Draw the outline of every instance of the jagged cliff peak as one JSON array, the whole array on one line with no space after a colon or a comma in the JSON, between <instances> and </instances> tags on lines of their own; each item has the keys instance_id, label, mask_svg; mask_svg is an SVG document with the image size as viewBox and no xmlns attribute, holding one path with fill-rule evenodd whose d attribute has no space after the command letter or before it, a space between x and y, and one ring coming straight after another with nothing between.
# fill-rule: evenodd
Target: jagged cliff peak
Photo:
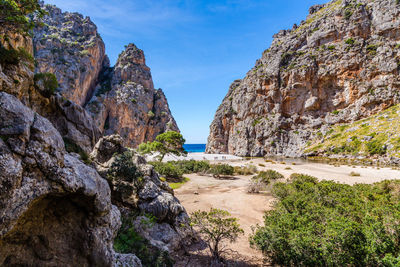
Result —
<instances>
[{"instance_id":1,"label":"jagged cliff peak","mask_svg":"<svg viewBox=\"0 0 400 267\"><path fill-rule=\"evenodd\" d=\"M125 47L125 49L119 56L115 66L114 67L114 74L112 80L113 84L124 82L134 82L141 85L148 90L154 90L154 86L150 69L146 64L145 56L143 50L139 49L135 44L131 43Z\"/></svg>"},{"instance_id":2,"label":"jagged cliff peak","mask_svg":"<svg viewBox=\"0 0 400 267\"><path fill-rule=\"evenodd\" d=\"M155 90L150 69L146 64L144 52L131 42L120 55L114 67L110 67L110 62L105 53L105 48L96 26L89 17L85 17L78 13L63 12L57 7L50 5L42 5L48 13L43 20L43 25L35 28L34 37L34 43L35 57L37 61L36 72L41 73L49 72L55 74L61 86L58 90L63 97L84 108L90 113L99 131L107 135L116 133L121 135L124 140L124 144L134 147L145 141L153 141L157 135L167 130L180 131L169 109L165 95Z\"/></svg>"},{"instance_id":3,"label":"jagged cliff peak","mask_svg":"<svg viewBox=\"0 0 400 267\"><path fill-rule=\"evenodd\" d=\"M235 82L219 108L211 125L207 148L207 152L220 152L241 155L250 155L257 156L268 155L301 156L308 140L318 132L323 132L332 124L351 121L368 116L399 102L399 44L400 6L396 1L380 0L335 0L323 5L313 6L307 19L299 25L294 25L292 29L283 30L276 34L270 48L264 51L261 57L243 80Z\"/></svg>"},{"instance_id":4,"label":"jagged cliff peak","mask_svg":"<svg viewBox=\"0 0 400 267\"><path fill-rule=\"evenodd\" d=\"M95 95L87 106L87 110L92 114L96 121L98 126L104 130L105 135L116 133L120 134L124 140L124 144L128 146L135 147L141 143L154 140L156 136L168 130L180 131L172 115L166 98L161 89L155 90L150 69L146 64L144 52L132 43L124 47L126 48L119 56L115 66L111 68L107 65L104 66L100 81L95 91Z\"/></svg>"}]
</instances>

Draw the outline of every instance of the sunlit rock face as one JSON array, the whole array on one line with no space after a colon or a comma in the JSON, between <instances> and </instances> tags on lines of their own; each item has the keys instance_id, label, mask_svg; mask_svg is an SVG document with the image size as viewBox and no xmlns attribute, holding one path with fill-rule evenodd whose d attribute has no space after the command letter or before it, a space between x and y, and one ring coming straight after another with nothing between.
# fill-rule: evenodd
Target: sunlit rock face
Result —
<instances>
[{"instance_id":1,"label":"sunlit rock face","mask_svg":"<svg viewBox=\"0 0 400 267\"><path fill-rule=\"evenodd\" d=\"M97 27L89 18L77 13L62 12L59 8L51 5L44 5L44 10L49 13L44 17L41 26L36 27L34 33L34 44L35 58L37 62L36 67L36 72L47 72L54 73L59 81L61 94L66 98L75 103L82 106L90 99L105 58L105 47L103 41L97 31Z\"/></svg>"},{"instance_id":2,"label":"sunlit rock face","mask_svg":"<svg viewBox=\"0 0 400 267\"><path fill-rule=\"evenodd\" d=\"M42 25L35 28L33 41L36 61L37 61L35 73L47 72L54 73L60 84L60 94L74 104L85 108L91 115L97 129L107 135L117 133L123 138L125 145L135 147L143 142L154 140L157 135L169 130L180 131L170 111L167 100L161 89L155 90L150 70L146 65L144 53L133 44L127 45L119 57L115 67L110 67L109 59L105 54L105 48L96 26L89 18L77 13L63 12L55 6L44 5L44 9L49 13L44 18ZM98 140L97 135L94 141Z\"/></svg>"},{"instance_id":3,"label":"sunlit rock face","mask_svg":"<svg viewBox=\"0 0 400 267\"><path fill-rule=\"evenodd\" d=\"M120 135L124 141L124 145L132 147L137 147L141 142L153 141L159 134L169 130L180 131L170 111L166 97L161 89L155 90L152 79L150 68L146 66L145 61L144 53L133 44L129 44L120 55L114 68L111 68L106 64L103 68L102 76L100 82L95 91L95 95L87 105L87 109L92 115L95 120L98 127L103 130L106 135L116 133Z\"/></svg>"},{"instance_id":4,"label":"sunlit rock face","mask_svg":"<svg viewBox=\"0 0 400 267\"><path fill-rule=\"evenodd\" d=\"M270 48L263 52L262 56L256 63L255 67L249 71L244 79L235 81L231 86L227 95L220 106L210 127L207 149L208 153L227 153L244 156L248 155L255 156L271 155L292 156L301 156L310 137L326 130L327 126L342 122L350 122L376 113L394 104L399 103L400 85L399 75L400 55L400 6L395 1L379 0L338 0L310 8L310 13L307 20L289 30L283 30L276 34Z\"/></svg>"}]
</instances>

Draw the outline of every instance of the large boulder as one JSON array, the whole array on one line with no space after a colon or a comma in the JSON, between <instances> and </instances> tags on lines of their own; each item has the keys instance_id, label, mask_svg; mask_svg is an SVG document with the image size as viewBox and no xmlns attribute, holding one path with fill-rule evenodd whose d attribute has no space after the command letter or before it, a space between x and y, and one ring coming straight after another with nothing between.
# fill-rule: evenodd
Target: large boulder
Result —
<instances>
[{"instance_id":1,"label":"large boulder","mask_svg":"<svg viewBox=\"0 0 400 267\"><path fill-rule=\"evenodd\" d=\"M5 266L112 266L114 257L112 246L115 235L120 226L120 212L111 202L110 189L106 181L93 168L82 163L76 156L66 153L62 137L50 122L22 104L17 98L4 92L0 92L0 160L0 265Z\"/></svg>"},{"instance_id":2,"label":"large boulder","mask_svg":"<svg viewBox=\"0 0 400 267\"><path fill-rule=\"evenodd\" d=\"M139 216L126 216L131 219L136 231L158 249L172 253L178 251L193 241L193 231L189 224L189 217L185 209L180 203L178 199L173 195L173 191L166 182L161 181L159 176L152 166L147 164L145 159L132 150L123 149L122 140L118 135L102 137L91 154L91 158L100 174L109 181L113 197L113 203L119 207L122 215L139 214ZM126 181L124 177L110 177L110 169L116 161L120 160L121 153L124 153L124 159L128 160L136 166L140 173L140 183L139 187L136 183ZM151 217L155 221L146 222ZM128 159L125 155L129 155Z\"/></svg>"}]
</instances>

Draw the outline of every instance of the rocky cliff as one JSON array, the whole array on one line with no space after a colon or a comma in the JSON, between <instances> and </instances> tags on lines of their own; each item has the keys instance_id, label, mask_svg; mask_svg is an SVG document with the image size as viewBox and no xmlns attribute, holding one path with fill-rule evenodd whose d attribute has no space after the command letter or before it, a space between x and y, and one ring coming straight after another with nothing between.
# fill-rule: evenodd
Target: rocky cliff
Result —
<instances>
[{"instance_id":1,"label":"rocky cliff","mask_svg":"<svg viewBox=\"0 0 400 267\"><path fill-rule=\"evenodd\" d=\"M129 44L120 55L114 68L105 65L103 71L102 81L96 88L95 95L87 105L87 109L94 117L98 126L107 134L117 133L122 136L125 145L136 147L142 142L153 141L157 135L169 130L179 131L177 124L172 116L165 96L161 89L155 91L150 70L146 65L143 51L139 49L133 44Z\"/></svg>"},{"instance_id":2,"label":"rocky cliff","mask_svg":"<svg viewBox=\"0 0 400 267\"><path fill-rule=\"evenodd\" d=\"M266 155L302 156L309 140L320 134L325 134L331 125L352 121L372 115L399 102L400 88L399 72L400 60L400 6L397 0L335 0L323 5L312 6L307 19L289 30L284 30L275 35L270 48L263 52L262 56L256 63L255 67L249 71L244 79L235 81L231 86L227 95L216 113L215 118L211 126L207 147L208 153L227 153L241 155L261 156Z\"/></svg>"},{"instance_id":3,"label":"rocky cliff","mask_svg":"<svg viewBox=\"0 0 400 267\"><path fill-rule=\"evenodd\" d=\"M141 261L134 253L143 258L143 250L151 252L158 262L166 261L184 246L192 241L192 232L185 209L173 195L173 191L144 160L133 151L123 146L124 141L121 137L113 135L101 138L101 132L88 112L81 105L94 89L97 82L110 83L115 71L106 66L107 59L102 61L99 68L91 59L101 52L100 40L91 22L77 14L62 13L54 7L47 6L50 15L44 20L52 24L52 19L62 20L62 24L45 25L43 31L59 32L56 27L70 25L72 30L57 39L71 38L73 31L88 33L87 40L95 40L100 50L94 49L88 58L78 58L71 52L77 47L63 41L59 43L52 38L39 45L28 36L4 31L0 25L0 212L0 266L120 266L141 267ZM162 93L153 89L153 96L149 105L156 114L169 110ZM139 77L137 81L145 85L153 86L140 80L140 72L131 68L120 71L120 79ZM76 76L73 71L80 66L90 66L89 73ZM53 42L60 57L49 56ZM67 23L62 19L69 16L78 24ZM56 79L49 71L54 71L61 85L58 91ZM38 56L35 75L35 61L32 55L33 50ZM52 61L64 57L63 65ZM134 244L133 248L122 243L127 240ZM140 250L135 250L136 242L140 242ZM117 246L117 241L123 244L123 249ZM96 77L98 71L105 76ZM73 82L67 77L78 78ZM40 34L47 35L37 28ZM82 82L84 78L92 81Z\"/></svg>"},{"instance_id":4,"label":"rocky cliff","mask_svg":"<svg viewBox=\"0 0 400 267\"><path fill-rule=\"evenodd\" d=\"M59 91L62 96L75 104L85 108L91 115L99 131L107 135L116 133L122 136L125 145L135 147L143 142L154 140L156 136L167 130L180 131L169 109L167 100L161 89L155 91L150 70L146 65L143 51L131 44L122 52L115 66L111 68L108 58L105 54L104 44L97 31L96 27L89 18L76 13L63 12L55 6L45 5L44 9L49 13L44 18L43 26L36 27L34 35L34 46L36 63L36 72L45 73L54 73L60 85Z\"/></svg>"},{"instance_id":5,"label":"rocky cliff","mask_svg":"<svg viewBox=\"0 0 400 267\"><path fill-rule=\"evenodd\" d=\"M99 34L98 34L96 25L91 21L89 17L84 17L80 14L76 13L63 12L57 7L50 5L45 5L44 8L49 15L44 16L41 26L35 28L34 39L35 58L37 62L36 67L36 72L43 73L49 72L55 74L59 83L61 94L66 98L79 105L84 106L90 98L103 64L105 57L105 46Z\"/></svg>"},{"instance_id":6,"label":"rocky cliff","mask_svg":"<svg viewBox=\"0 0 400 267\"><path fill-rule=\"evenodd\" d=\"M65 150L62 137L49 121L22 104L17 98L4 92L0 92L0 160L0 266L111 266L114 259L113 240L120 225L120 213L116 207L111 205L111 191L106 181L92 168L82 163L76 155L68 154Z\"/></svg>"}]
</instances>

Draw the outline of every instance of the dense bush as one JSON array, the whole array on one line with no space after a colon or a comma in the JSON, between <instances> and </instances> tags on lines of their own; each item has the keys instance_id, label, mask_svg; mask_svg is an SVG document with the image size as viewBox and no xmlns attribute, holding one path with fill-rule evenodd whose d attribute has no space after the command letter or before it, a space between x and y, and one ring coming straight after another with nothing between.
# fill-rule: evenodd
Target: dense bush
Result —
<instances>
[{"instance_id":1,"label":"dense bush","mask_svg":"<svg viewBox=\"0 0 400 267\"><path fill-rule=\"evenodd\" d=\"M1 5L0 14L0 20L3 32L15 32L26 33L34 27L34 21L27 15L35 13L37 17L42 17L45 13L41 8L38 0L0 0L0 7Z\"/></svg>"},{"instance_id":2,"label":"dense bush","mask_svg":"<svg viewBox=\"0 0 400 267\"><path fill-rule=\"evenodd\" d=\"M7 65L18 65L21 60L24 60L29 62L32 63L34 62L34 59L32 55L27 51L23 48L15 49L10 48L9 50L0 44L0 64L4 66Z\"/></svg>"},{"instance_id":3,"label":"dense bush","mask_svg":"<svg viewBox=\"0 0 400 267\"><path fill-rule=\"evenodd\" d=\"M142 262L143 266L156 267L172 267L174 263L166 251L161 251L156 248L149 243L149 241L144 238L137 233L134 228L132 222L134 220L134 216L128 216L122 218L122 225L114 241L114 248L116 252L121 253L131 253L136 255Z\"/></svg>"},{"instance_id":4,"label":"dense bush","mask_svg":"<svg viewBox=\"0 0 400 267\"><path fill-rule=\"evenodd\" d=\"M150 164L154 166L156 171L161 175L166 178L181 179L183 174L200 173L205 173L210 169L210 165L208 161L183 160L181 161L172 161L164 163L165 162L150 162Z\"/></svg>"},{"instance_id":5,"label":"dense bush","mask_svg":"<svg viewBox=\"0 0 400 267\"><path fill-rule=\"evenodd\" d=\"M171 162L165 162L167 163L161 162L150 162L150 164L154 166L155 170L162 176L168 179L174 179L174 180L178 179L182 179L182 175L184 174L183 170L178 166Z\"/></svg>"},{"instance_id":6,"label":"dense bush","mask_svg":"<svg viewBox=\"0 0 400 267\"><path fill-rule=\"evenodd\" d=\"M258 173L259 174L255 176L251 179L256 180L260 180L266 184L269 184L271 181L280 179L284 178L284 176L278 172L274 170L265 170L267 171L262 171Z\"/></svg>"},{"instance_id":7,"label":"dense bush","mask_svg":"<svg viewBox=\"0 0 400 267\"><path fill-rule=\"evenodd\" d=\"M360 184L353 186L327 181L318 182L316 178L306 175L297 175L292 176L290 183L276 183L273 188L273 193L278 200L274 210L268 211L265 216L264 226L256 228L255 234L251 238L251 244L262 250L264 254L276 264L290 266L394 266L399 263L400 247L400 200L400 181L386 181L373 185Z\"/></svg>"},{"instance_id":8,"label":"dense bush","mask_svg":"<svg viewBox=\"0 0 400 267\"><path fill-rule=\"evenodd\" d=\"M369 142L368 141L367 146L368 152L372 155L378 154L379 155L383 155L386 153L387 149L385 145L381 141L377 140L373 140Z\"/></svg>"},{"instance_id":9,"label":"dense bush","mask_svg":"<svg viewBox=\"0 0 400 267\"><path fill-rule=\"evenodd\" d=\"M113 197L119 200L125 196L130 197L134 192L134 190L138 191L142 187L143 179L143 175L133 161L133 152L128 150L122 154L117 155L109 170L108 169L107 177L110 184L114 192Z\"/></svg>"},{"instance_id":10,"label":"dense bush","mask_svg":"<svg viewBox=\"0 0 400 267\"><path fill-rule=\"evenodd\" d=\"M45 97L49 97L54 94L56 90L59 86L56 76L52 73L38 73L34 75L34 80L36 88L41 89L39 90Z\"/></svg>"},{"instance_id":11,"label":"dense bush","mask_svg":"<svg viewBox=\"0 0 400 267\"><path fill-rule=\"evenodd\" d=\"M188 160L185 160L181 161L177 161L171 162L175 165L180 167L185 174L196 173L203 173L209 170L210 169L210 165L208 161L202 161Z\"/></svg>"},{"instance_id":12,"label":"dense bush","mask_svg":"<svg viewBox=\"0 0 400 267\"><path fill-rule=\"evenodd\" d=\"M210 168L209 173L210 173L215 177L226 176L230 176L234 174L234 167L231 166L227 164L219 164L215 165L211 165Z\"/></svg>"},{"instance_id":13,"label":"dense bush","mask_svg":"<svg viewBox=\"0 0 400 267\"><path fill-rule=\"evenodd\" d=\"M261 191L266 189L269 184L274 181L284 178L284 176L278 172L273 170L265 170L267 171L262 171L252 178L249 185L247 189L248 193L258 193Z\"/></svg>"}]
</instances>

